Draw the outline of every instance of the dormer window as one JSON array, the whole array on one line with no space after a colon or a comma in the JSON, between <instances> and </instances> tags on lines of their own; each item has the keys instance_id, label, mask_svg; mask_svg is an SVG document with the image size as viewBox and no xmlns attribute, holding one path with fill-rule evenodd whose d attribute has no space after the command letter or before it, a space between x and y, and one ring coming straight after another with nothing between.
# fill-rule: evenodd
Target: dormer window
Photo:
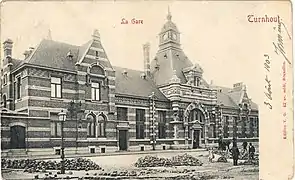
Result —
<instances>
[{"instance_id":1,"label":"dormer window","mask_svg":"<svg viewBox=\"0 0 295 180\"><path fill-rule=\"evenodd\" d=\"M194 78L194 82L193 80L194 83L194 86L199 86L200 84L200 78L195 76Z\"/></svg>"}]
</instances>

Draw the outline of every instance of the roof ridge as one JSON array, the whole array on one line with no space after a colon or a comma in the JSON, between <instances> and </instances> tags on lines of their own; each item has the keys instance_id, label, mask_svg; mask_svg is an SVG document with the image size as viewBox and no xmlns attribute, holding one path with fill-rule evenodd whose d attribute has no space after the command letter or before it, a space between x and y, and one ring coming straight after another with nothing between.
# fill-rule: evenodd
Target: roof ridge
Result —
<instances>
[{"instance_id":1,"label":"roof ridge","mask_svg":"<svg viewBox=\"0 0 295 180\"><path fill-rule=\"evenodd\" d=\"M229 97L229 98L233 103L234 104L238 106L238 104L236 104L236 101L235 103L231 96L228 96L230 95L223 93Z\"/></svg>"},{"instance_id":2,"label":"roof ridge","mask_svg":"<svg viewBox=\"0 0 295 180\"><path fill-rule=\"evenodd\" d=\"M111 67L118 68L126 70L130 70L134 71L145 72L143 70L139 70L135 69L127 68L119 66L113 66Z\"/></svg>"},{"instance_id":3,"label":"roof ridge","mask_svg":"<svg viewBox=\"0 0 295 180\"><path fill-rule=\"evenodd\" d=\"M29 63L32 58L36 52L37 50L38 48L39 50L41 43L46 39L43 38L36 47L36 49L35 47L33 51L28 58L24 60L25 62Z\"/></svg>"},{"instance_id":4,"label":"roof ridge","mask_svg":"<svg viewBox=\"0 0 295 180\"><path fill-rule=\"evenodd\" d=\"M81 45L77 45L71 44L65 42L54 40L47 39L43 38L41 41L41 42L44 41L52 42L61 44L70 46L81 47Z\"/></svg>"},{"instance_id":5,"label":"roof ridge","mask_svg":"<svg viewBox=\"0 0 295 180\"><path fill-rule=\"evenodd\" d=\"M85 50L80 58L80 59L77 60L78 65L79 64L82 63L83 60L87 54L88 51L93 43L93 40L90 40L81 46L79 47L87 46Z\"/></svg>"}]
</instances>

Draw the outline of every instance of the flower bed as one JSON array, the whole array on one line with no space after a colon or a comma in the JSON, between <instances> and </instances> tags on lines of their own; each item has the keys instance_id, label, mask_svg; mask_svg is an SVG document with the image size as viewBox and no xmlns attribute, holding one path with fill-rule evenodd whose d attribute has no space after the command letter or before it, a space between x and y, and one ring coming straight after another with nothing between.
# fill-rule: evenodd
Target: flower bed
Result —
<instances>
[{"instance_id":1,"label":"flower bed","mask_svg":"<svg viewBox=\"0 0 295 180\"><path fill-rule=\"evenodd\" d=\"M172 157L171 159L167 158L160 158L155 156L151 156L149 155L142 158L139 158L135 164L136 167L158 167L165 166L163 167L180 166L202 166L203 163L198 160L198 159L192 156L187 154L182 154L184 155L180 155Z\"/></svg>"},{"instance_id":2,"label":"flower bed","mask_svg":"<svg viewBox=\"0 0 295 180\"><path fill-rule=\"evenodd\" d=\"M1 168L4 169L9 169L7 168L16 169L24 169L25 172L31 172L29 173L36 172L44 172L47 170L60 170L61 168L61 162L51 161L36 160L28 159L18 160L2 159L1 162ZM99 170L103 169L100 166L93 162L87 159L81 158L77 158L75 159L66 159L65 162L65 169L68 170Z\"/></svg>"}]
</instances>

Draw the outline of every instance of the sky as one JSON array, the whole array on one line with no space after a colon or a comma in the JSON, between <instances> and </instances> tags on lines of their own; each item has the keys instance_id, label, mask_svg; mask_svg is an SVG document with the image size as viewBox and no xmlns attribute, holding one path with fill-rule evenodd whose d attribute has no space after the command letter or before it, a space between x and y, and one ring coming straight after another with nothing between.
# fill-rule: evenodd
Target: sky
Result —
<instances>
[{"instance_id":1,"label":"sky","mask_svg":"<svg viewBox=\"0 0 295 180\"><path fill-rule=\"evenodd\" d=\"M151 60L155 55L158 49L158 34L166 21L166 17L169 5L172 16L172 20L177 26L181 34L181 42L184 52L192 62L200 64L204 71L205 80L210 83L212 79L215 85L232 87L233 83L244 82L247 86L250 97L258 103L262 103L261 94L263 93L261 88L263 63L258 63L263 60L265 40L270 38L274 34L265 32L271 32L273 24L257 24L249 23L247 17L250 13L260 17L265 15L264 9L270 10L269 16L274 17L278 15L272 3L252 2L192 2L162 1L158 2L146 1L134 2L130 1L118 2L119 1L81 2L6 2L2 4L1 12L2 16L1 22L1 39L2 43L7 37L14 41L13 58L23 58L23 52L30 47L36 47L42 38L47 38L49 30L53 40L77 45L81 45L91 39L91 35L94 29L98 29L101 35L101 40L112 65L135 69L143 69L143 54L142 45L148 41L151 45ZM143 24L121 24L122 18L143 20Z\"/></svg>"}]
</instances>

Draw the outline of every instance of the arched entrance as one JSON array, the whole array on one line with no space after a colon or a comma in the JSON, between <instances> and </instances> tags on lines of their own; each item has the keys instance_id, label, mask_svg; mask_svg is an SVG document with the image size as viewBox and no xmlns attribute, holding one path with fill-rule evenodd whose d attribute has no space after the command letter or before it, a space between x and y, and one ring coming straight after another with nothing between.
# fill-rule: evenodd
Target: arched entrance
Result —
<instances>
[{"instance_id":1,"label":"arched entrance","mask_svg":"<svg viewBox=\"0 0 295 180\"><path fill-rule=\"evenodd\" d=\"M200 148L202 140L203 138L206 143L206 124L207 114L203 108L203 104L202 106L198 101L191 103L186 109L184 113L185 136L186 142L192 149Z\"/></svg>"},{"instance_id":2,"label":"arched entrance","mask_svg":"<svg viewBox=\"0 0 295 180\"><path fill-rule=\"evenodd\" d=\"M14 125L10 127L10 138L11 136L10 143L11 149L24 149L26 146L25 140L26 138L26 133L25 126L19 125Z\"/></svg>"},{"instance_id":3,"label":"arched entrance","mask_svg":"<svg viewBox=\"0 0 295 180\"><path fill-rule=\"evenodd\" d=\"M189 128L188 129L188 135L190 140L191 138L191 144L193 149L199 148L200 147L201 139L204 138L204 125L205 117L201 110L196 108L194 109L192 109L189 114L188 123Z\"/></svg>"}]
</instances>

